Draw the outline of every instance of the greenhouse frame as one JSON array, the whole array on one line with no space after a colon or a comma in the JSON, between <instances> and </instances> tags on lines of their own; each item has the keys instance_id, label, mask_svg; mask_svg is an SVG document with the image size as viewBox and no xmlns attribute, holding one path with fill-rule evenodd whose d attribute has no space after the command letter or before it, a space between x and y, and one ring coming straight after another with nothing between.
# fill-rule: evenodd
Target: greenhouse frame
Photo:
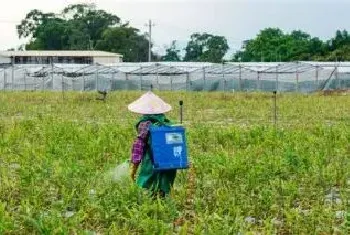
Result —
<instances>
[{"instance_id":1,"label":"greenhouse frame","mask_svg":"<svg viewBox=\"0 0 350 235\"><path fill-rule=\"evenodd\" d=\"M277 63L224 63L220 64L195 62L155 62L153 63L122 63L102 65L74 64L45 64L15 65L0 68L0 91L32 91L41 90L64 91L95 91L136 90L144 91L152 89L158 90L212 91L225 91L229 92L238 91L267 91L290 92L313 92L323 90L350 89L350 62L299 62Z\"/></svg>"}]
</instances>

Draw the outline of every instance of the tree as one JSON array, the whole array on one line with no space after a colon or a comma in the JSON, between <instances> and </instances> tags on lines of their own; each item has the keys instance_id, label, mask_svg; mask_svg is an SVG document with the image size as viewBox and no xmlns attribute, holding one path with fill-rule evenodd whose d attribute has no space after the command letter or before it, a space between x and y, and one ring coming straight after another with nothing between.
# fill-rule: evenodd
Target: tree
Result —
<instances>
[{"instance_id":1,"label":"tree","mask_svg":"<svg viewBox=\"0 0 350 235\"><path fill-rule=\"evenodd\" d=\"M329 61L350 61L350 45L344 45L330 52L329 53L325 58L324 60Z\"/></svg>"},{"instance_id":2,"label":"tree","mask_svg":"<svg viewBox=\"0 0 350 235\"><path fill-rule=\"evenodd\" d=\"M277 61L280 57L287 56L288 52L287 44L288 40L280 29L276 28L268 28L261 31L260 32L255 39L252 39L247 42L244 50L238 51L235 55L235 60L246 62L253 61Z\"/></svg>"},{"instance_id":3,"label":"tree","mask_svg":"<svg viewBox=\"0 0 350 235\"><path fill-rule=\"evenodd\" d=\"M42 49L49 50L61 50L67 48L67 43L68 37L66 33L66 23L64 20L56 18L52 18L46 20L44 24L38 25L33 33L34 40L27 44L25 48L29 50L38 50Z\"/></svg>"},{"instance_id":4,"label":"tree","mask_svg":"<svg viewBox=\"0 0 350 235\"><path fill-rule=\"evenodd\" d=\"M166 54L160 59L163 61L181 61L181 59L179 55L180 50L178 49L176 49L176 41L172 41L171 45L170 47L166 49Z\"/></svg>"},{"instance_id":5,"label":"tree","mask_svg":"<svg viewBox=\"0 0 350 235\"><path fill-rule=\"evenodd\" d=\"M81 45L80 43L83 39L83 44L88 44L91 49L94 48L98 41L102 36L105 30L111 27L115 27L119 25L120 19L118 16L110 14L103 10L97 10L94 4L73 4L75 5L70 5L63 10L62 14L67 21L70 28L70 35L73 35L74 39L71 39L70 42L72 47L76 47L77 45ZM76 36L77 33L80 36ZM78 42L77 44L73 42ZM85 37L84 39L83 34Z\"/></svg>"},{"instance_id":6,"label":"tree","mask_svg":"<svg viewBox=\"0 0 350 235\"><path fill-rule=\"evenodd\" d=\"M191 39L188 43L185 49L186 53L183 61L198 61L217 62L215 63L222 62L223 58L227 52L229 48L226 38L221 36L217 36L205 33L203 34L196 33L191 35Z\"/></svg>"},{"instance_id":7,"label":"tree","mask_svg":"<svg viewBox=\"0 0 350 235\"><path fill-rule=\"evenodd\" d=\"M312 60L319 60L322 58L326 56L327 50L326 43L323 42L323 41L316 37L315 37L311 39L309 43L309 50L312 55Z\"/></svg>"},{"instance_id":8,"label":"tree","mask_svg":"<svg viewBox=\"0 0 350 235\"><path fill-rule=\"evenodd\" d=\"M331 39L327 42L329 50L332 51L336 50L345 46L346 45L350 45L350 36L346 30L340 31L342 30L337 30L336 33L335 37Z\"/></svg>"},{"instance_id":9,"label":"tree","mask_svg":"<svg viewBox=\"0 0 350 235\"><path fill-rule=\"evenodd\" d=\"M120 19L117 15L110 14L103 10L96 9L95 5L89 4L73 4L75 5L70 5L63 10L61 14L57 15L53 13L44 13L39 10L33 10L28 13L25 18L17 27L17 31L20 38L33 38L27 47L31 49L84 49L90 49L94 48L98 40L100 40L104 31L111 27L116 27L120 23Z\"/></svg>"},{"instance_id":10,"label":"tree","mask_svg":"<svg viewBox=\"0 0 350 235\"><path fill-rule=\"evenodd\" d=\"M48 19L56 18L54 13L44 13L39 10L35 9L31 11L26 15L26 17L21 22L21 24L16 26L18 35L19 35L19 38L26 38L32 36L35 32L38 26L43 25L45 24Z\"/></svg>"},{"instance_id":11,"label":"tree","mask_svg":"<svg viewBox=\"0 0 350 235\"><path fill-rule=\"evenodd\" d=\"M111 28L107 29L103 34L101 40L97 41L96 49L120 53L124 55L124 61L128 62L132 62L147 61L148 55L148 40L145 35L140 35L138 29L130 27L128 25L124 25L120 27Z\"/></svg>"},{"instance_id":12,"label":"tree","mask_svg":"<svg viewBox=\"0 0 350 235\"><path fill-rule=\"evenodd\" d=\"M288 34L283 33L282 29L274 28L266 28L259 33L255 39L252 39L247 42L245 48L235 53L233 60L236 61L242 61L246 62L253 61L264 61L268 62L275 61L288 61L309 60L323 58L327 53L326 44L318 38L313 38L308 34L300 30L295 30Z\"/></svg>"},{"instance_id":13,"label":"tree","mask_svg":"<svg viewBox=\"0 0 350 235\"><path fill-rule=\"evenodd\" d=\"M37 50L86 50L91 49L104 50L123 54L125 61L146 61L148 53L148 41L145 36L140 34L138 29L131 27L127 24L122 24L120 18L103 10L96 9L96 6L92 4L77 4L66 7L60 14L56 15L52 13L44 13L38 10L33 10L27 14L25 18L17 27L17 31L20 38L30 38L30 42L26 45L26 49Z\"/></svg>"}]
</instances>

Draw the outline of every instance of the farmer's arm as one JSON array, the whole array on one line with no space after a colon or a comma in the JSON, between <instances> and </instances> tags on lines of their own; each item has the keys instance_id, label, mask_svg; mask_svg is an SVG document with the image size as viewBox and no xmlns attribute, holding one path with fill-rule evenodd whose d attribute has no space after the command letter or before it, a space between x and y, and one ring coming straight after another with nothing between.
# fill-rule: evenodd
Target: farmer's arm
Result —
<instances>
[{"instance_id":1,"label":"farmer's arm","mask_svg":"<svg viewBox=\"0 0 350 235\"><path fill-rule=\"evenodd\" d=\"M141 122L138 128L138 135L133 144L132 149L131 164L132 162L132 177L134 178L138 167L141 161L144 154L145 145L147 144L148 135L149 127L151 123L149 122Z\"/></svg>"}]
</instances>

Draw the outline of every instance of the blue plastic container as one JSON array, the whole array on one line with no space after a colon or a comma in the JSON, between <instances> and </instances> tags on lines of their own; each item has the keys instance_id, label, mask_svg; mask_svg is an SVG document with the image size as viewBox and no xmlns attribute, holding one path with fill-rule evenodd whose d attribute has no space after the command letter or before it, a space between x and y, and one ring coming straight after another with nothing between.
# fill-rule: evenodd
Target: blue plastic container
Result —
<instances>
[{"instance_id":1,"label":"blue plastic container","mask_svg":"<svg viewBox=\"0 0 350 235\"><path fill-rule=\"evenodd\" d=\"M186 141L185 128L181 126L150 126L151 147L153 158L153 162L154 170L184 169L188 168L189 164L187 156L187 150Z\"/></svg>"}]
</instances>

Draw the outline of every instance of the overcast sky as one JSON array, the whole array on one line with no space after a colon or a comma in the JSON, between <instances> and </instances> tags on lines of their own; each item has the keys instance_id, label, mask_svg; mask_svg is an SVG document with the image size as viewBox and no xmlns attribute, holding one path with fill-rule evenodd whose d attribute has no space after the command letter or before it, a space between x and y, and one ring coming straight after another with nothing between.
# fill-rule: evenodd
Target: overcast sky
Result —
<instances>
[{"instance_id":1,"label":"overcast sky","mask_svg":"<svg viewBox=\"0 0 350 235\"><path fill-rule=\"evenodd\" d=\"M350 30L350 18L349 14L350 0L221 0L104 0L86 1L62 0L14 0L4 1L0 9L0 50L4 50L21 45L25 41L20 41L16 33L15 25L32 9L38 9L58 13L68 4L85 2L96 3L97 7L118 15L124 21L130 21L131 25L137 27L143 31L147 30L146 24L149 18L154 21L153 36L155 47L155 51L162 52L165 46L170 44L171 40L178 40L180 46L184 46L192 32L206 32L224 36L228 39L229 45L232 51L239 48L242 41L254 37L262 29L268 27L278 27L288 32L294 29L300 29L320 38L325 39L332 37L337 29L345 29Z\"/></svg>"}]
</instances>

